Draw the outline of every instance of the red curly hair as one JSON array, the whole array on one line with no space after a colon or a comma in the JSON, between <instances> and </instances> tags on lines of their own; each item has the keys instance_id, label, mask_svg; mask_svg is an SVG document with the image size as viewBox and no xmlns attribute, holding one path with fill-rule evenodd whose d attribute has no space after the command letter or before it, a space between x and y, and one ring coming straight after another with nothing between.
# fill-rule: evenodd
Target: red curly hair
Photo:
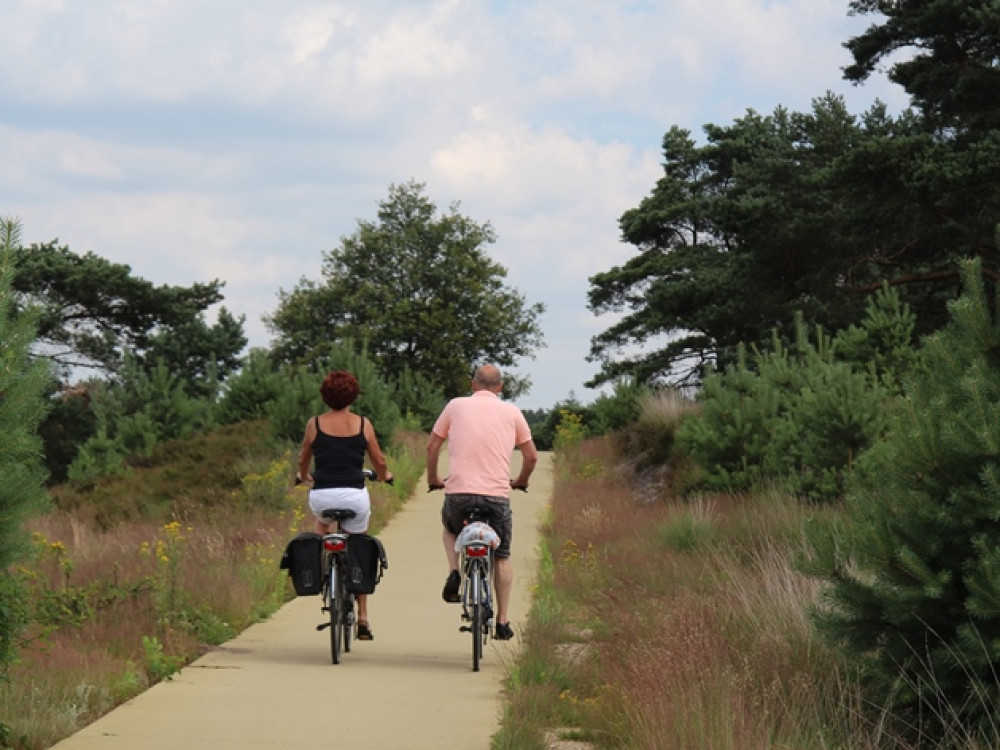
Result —
<instances>
[{"instance_id":1,"label":"red curly hair","mask_svg":"<svg viewBox=\"0 0 1000 750\"><path fill-rule=\"evenodd\" d=\"M354 375L346 371L332 371L326 377L320 387L320 393L324 403L332 409L340 411L355 401L360 392L360 388L357 380Z\"/></svg>"}]
</instances>

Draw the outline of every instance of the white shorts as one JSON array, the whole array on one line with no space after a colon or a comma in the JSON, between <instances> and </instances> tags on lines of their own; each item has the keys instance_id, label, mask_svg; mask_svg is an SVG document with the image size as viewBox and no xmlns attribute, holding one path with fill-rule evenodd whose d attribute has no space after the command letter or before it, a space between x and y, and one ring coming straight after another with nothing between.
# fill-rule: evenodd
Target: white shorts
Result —
<instances>
[{"instance_id":1,"label":"white shorts","mask_svg":"<svg viewBox=\"0 0 1000 750\"><path fill-rule=\"evenodd\" d=\"M309 490L309 505L316 518L325 523L321 516L321 512L326 509L353 509L357 515L353 518L344 520L341 524L341 528L348 533L362 533L368 530L371 508L369 494L367 488L326 488Z\"/></svg>"}]
</instances>

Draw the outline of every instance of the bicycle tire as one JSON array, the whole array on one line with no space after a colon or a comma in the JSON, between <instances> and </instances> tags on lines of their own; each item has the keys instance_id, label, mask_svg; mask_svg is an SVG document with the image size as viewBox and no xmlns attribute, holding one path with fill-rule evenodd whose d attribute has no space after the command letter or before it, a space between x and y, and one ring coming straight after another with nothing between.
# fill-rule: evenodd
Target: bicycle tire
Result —
<instances>
[{"instance_id":1,"label":"bicycle tire","mask_svg":"<svg viewBox=\"0 0 1000 750\"><path fill-rule=\"evenodd\" d=\"M471 615L471 630L473 642L472 650L473 668L474 673L479 671L482 652L483 600L481 568L475 564L470 573Z\"/></svg>"},{"instance_id":2,"label":"bicycle tire","mask_svg":"<svg viewBox=\"0 0 1000 750\"><path fill-rule=\"evenodd\" d=\"M330 588L331 592L329 609L330 619L331 655L333 665L340 664L343 621L343 587L339 577L340 571L339 565L334 557L330 571Z\"/></svg>"},{"instance_id":3,"label":"bicycle tire","mask_svg":"<svg viewBox=\"0 0 1000 750\"><path fill-rule=\"evenodd\" d=\"M351 648L352 630L353 626L354 602L354 597L349 594L345 594L344 599L344 606L343 617L344 621L343 636L343 649L345 653L349 653Z\"/></svg>"}]
</instances>

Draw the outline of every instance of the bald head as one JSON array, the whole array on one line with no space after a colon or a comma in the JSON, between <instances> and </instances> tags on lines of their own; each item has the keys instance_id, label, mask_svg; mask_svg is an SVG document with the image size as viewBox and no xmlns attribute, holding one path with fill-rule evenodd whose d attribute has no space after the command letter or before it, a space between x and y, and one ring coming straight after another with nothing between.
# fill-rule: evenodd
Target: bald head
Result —
<instances>
[{"instance_id":1,"label":"bald head","mask_svg":"<svg viewBox=\"0 0 1000 750\"><path fill-rule=\"evenodd\" d=\"M473 379L473 390L489 390L498 393L502 387L502 383L500 370L494 365L487 364L481 366L476 369Z\"/></svg>"}]
</instances>

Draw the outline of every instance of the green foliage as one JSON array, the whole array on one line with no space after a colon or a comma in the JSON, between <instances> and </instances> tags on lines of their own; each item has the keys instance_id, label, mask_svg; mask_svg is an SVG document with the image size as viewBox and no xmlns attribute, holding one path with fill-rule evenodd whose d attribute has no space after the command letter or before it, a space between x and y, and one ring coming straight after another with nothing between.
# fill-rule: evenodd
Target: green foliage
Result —
<instances>
[{"instance_id":1,"label":"green foliage","mask_svg":"<svg viewBox=\"0 0 1000 750\"><path fill-rule=\"evenodd\" d=\"M698 397L701 408L699 416L685 421L678 430L677 439L681 448L702 470L704 487L717 487L734 490L757 485L767 476L777 473L777 467L767 460L770 456L767 428L780 418L781 408L779 395L774 384L751 369L743 358L724 373L707 376Z\"/></svg>"},{"instance_id":2,"label":"green foliage","mask_svg":"<svg viewBox=\"0 0 1000 750\"><path fill-rule=\"evenodd\" d=\"M567 410L560 410L559 415L560 419L557 425L553 449L558 459L564 462L573 462L578 452L580 445L586 434L582 419L579 415Z\"/></svg>"},{"instance_id":3,"label":"green foliage","mask_svg":"<svg viewBox=\"0 0 1000 750\"><path fill-rule=\"evenodd\" d=\"M154 682L171 679L173 674L180 670L185 661L182 657L168 655L165 651L162 643L156 637L142 636L142 643L145 656L145 665L148 672Z\"/></svg>"},{"instance_id":4,"label":"green foliage","mask_svg":"<svg viewBox=\"0 0 1000 750\"><path fill-rule=\"evenodd\" d=\"M220 424L229 424L246 420L256 420L266 416L269 404L279 398L286 384L286 379L273 365L266 351L253 348L243 361L240 369L225 381L217 410L217 418Z\"/></svg>"},{"instance_id":5,"label":"green foliage","mask_svg":"<svg viewBox=\"0 0 1000 750\"><path fill-rule=\"evenodd\" d=\"M580 421L587 434L596 420L592 409L585 405L571 392L567 399L556 403L549 411L533 413L533 418L540 420L529 424L532 428L533 437L536 447L545 450L554 450L558 427L564 419L566 414L571 414Z\"/></svg>"},{"instance_id":6,"label":"green foliage","mask_svg":"<svg viewBox=\"0 0 1000 750\"><path fill-rule=\"evenodd\" d=\"M24 624L24 613L16 580L8 574L9 569L26 552L25 537L22 524L30 516L46 506L47 498L43 487L45 476L41 461L42 452L36 429L46 413L47 403L43 396L51 376L44 363L30 360L29 351L35 341L34 312L17 313L12 294L13 256L19 247L20 224L12 218L0 218L0 436L0 581L0 679L5 677L7 667L15 656L18 633Z\"/></svg>"},{"instance_id":7,"label":"green foliage","mask_svg":"<svg viewBox=\"0 0 1000 750\"><path fill-rule=\"evenodd\" d=\"M243 332L244 315L237 319L223 306L218 312L216 321L211 327L206 324L201 315L174 324L165 330L159 330L150 337L142 359L146 369L151 370L161 365L182 378L188 393L195 397L214 400L220 387L220 383L241 366L240 354L248 342Z\"/></svg>"},{"instance_id":8,"label":"green foliage","mask_svg":"<svg viewBox=\"0 0 1000 750\"><path fill-rule=\"evenodd\" d=\"M915 368L919 366L920 356L915 337L916 319L909 306L903 302L897 290L885 284L868 303L860 325L852 324L837 333L835 343L835 355L838 361L852 363L856 368L864 366L872 368L876 377L888 390L897 395L903 392L905 377Z\"/></svg>"},{"instance_id":9,"label":"green foliage","mask_svg":"<svg viewBox=\"0 0 1000 750\"><path fill-rule=\"evenodd\" d=\"M240 477L241 487L241 499L248 507L265 508L278 512L287 509L288 503L288 489L292 463L291 451L271 461L263 471L252 471Z\"/></svg>"},{"instance_id":10,"label":"green foliage","mask_svg":"<svg viewBox=\"0 0 1000 750\"><path fill-rule=\"evenodd\" d=\"M861 325L847 327L832 340L819 329L812 341L799 316L795 347L786 347L775 334L770 351L755 351L750 363L744 357L724 373L709 374L699 395L701 416L686 421L677 434L681 446L700 468L703 487L730 490L747 490L768 482L778 482L790 493L820 501L840 498L854 461L884 430L887 406L916 360L916 351L912 344L913 316L894 290L883 288L871 299Z\"/></svg>"},{"instance_id":11,"label":"green foliage","mask_svg":"<svg viewBox=\"0 0 1000 750\"><path fill-rule=\"evenodd\" d=\"M58 484L67 480L69 467L76 458L81 446L96 433L97 418L90 404L89 391L90 385L82 384L74 388L63 388L53 379L49 392L50 410L39 426L38 432L44 445L45 466L48 472L50 485Z\"/></svg>"},{"instance_id":12,"label":"green foliage","mask_svg":"<svg viewBox=\"0 0 1000 750\"><path fill-rule=\"evenodd\" d=\"M866 80L887 58L892 57L887 73L889 79L901 85L911 96L913 103L939 128L958 128L964 131L983 131L1000 127L995 97L1000 87L1000 71L996 66L1000 41L997 5L991 0L942 0L932 3L891 3L878 0L854 0L849 4L853 14L878 14L882 18L845 44L854 56L855 63L845 68L845 77L856 82ZM899 50L905 50L907 54L897 55Z\"/></svg>"},{"instance_id":13,"label":"green foliage","mask_svg":"<svg viewBox=\"0 0 1000 750\"><path fill-rule=\"evenodd\" d=\"M804 563L808 571L826 580L825 604L816 615L822 633L856 659L872 704L889 708L903 726L928 741L947 736L957 725L987 743L997 725L1000 696L998 636L1000 632L1000 566L995 543L1000 534L1000 326L997 316L995 295L986 294L979 260L967 264L965 293L950 306L951 324L927 340L923 349L924 367L917 371L902 403L893 412L888 434L862 457L843 523L811 531L812 559Z\"/></svg>"},{"instance_id":14,"label":"green foliage","mask_svg":"<svg viewBox=\"0 0 1000 750\"><path fill-rule=\"evenodd\" d=\"M92 487L95 482L103 477L121 476L127 473L125 461L117 441L108 437L106 427L101 426L96 434L87 440L80 448L76 457L68 469L67 479L79 488Z\"/></svg>"},{"instance_id":15,"label":"green foliage","mask_svg":"<svg viewBox=\"0 0 1000 750\"><path fill-rule=\"evenodd\" d=\"M600 394L590 406L593 417L593 422L588 436L595 436L621 430L634 423L640 414L642 400L650 391L649 387L632 378L625 378L615 380L611 394Z\"/></svg>"},{"instance_id":16,"label":"green foliage","mask_svg":"<svg viewBox=\"0 0 1000 750\"><path fill-rule=\"evenodd\" d=\"M141 368L131 357L126 357L124 372L120 381L113 384L107 391L109 422L126 453L130 455L148 456L153 445L166 440L188 436L212 423L210 403L189 394L187 381L177 373L171 371L163 361L159 361L151 368Z\"/></svg>"},{"instance_id":17,"label":"green foliage","mask_svg":"<svg viewBox=\"0 0 1000 750\"><path fill-rule=\"evenodd\" d=\"M523 413L528 424L532 432L533 441L538 449L543 451L552 450L554 423L551 429L547 428L546 425L554 410L538 409L524 409Z\"/></svg>"},{"instance_id":18,"label":"green foliage","mask_svg":"<svg viewBox=\"0 0 1000 750\"><path fill-rule=\"evenodd\" d=\"M446 401L443 390L423 374L405 367L394 382L394 401L406 419L410 429L419 429L429 433Z\"/></svg>"},{"instance_id":19,"label":"green foliage","mask_svg":"<svg viewBox=\"0 0 1000 750\"><path fill-rule=\"evenodd\" d=\"M240 489L240 475L249 471L242 469L248 458L263 454L269 457L284 450L276 448L265 421L239 423L205 430L186 439L170 440L156 445L151 456L129 466L119 475L103 474L89 482L61 485L51 490L59 508L67 512L86 506L99 526L109 528L125 521L142 519L167 522L175 513L183 514L190 508L230 507L233 492Z\"/></svg>"},{"instance_id":20,"label":"green foliage","mask_svg":"<svg viewBox=\"0 0 1000 750\"><path fill-rule=\"evenodd\" d=\"M103 475L118 475L123 472L125 459L131 457L149 458L157 444L167 440L189 436L212 423L212 410L210 402L188 395L185 381L160 362L150 370L143 370L135 358L126 357L124 371L120 379L109 384L98 384L90 389L91 404L97 421L96 433L83 444L68 472L68 477L75 482L89 483Z\"/></svg>"},{"instance_id":21,"label":"green foliage","mask_svg":"<svg viewBox=\"0 0 1000 750\"><path fill-rule=\"evenodd\" d=\"M36 304L42 309L37 333L46 356L63 367L95 367L109 374L118 371L128 351L150 368L160 359L208 395L215 387L205 380L222 380L237 367L239 354L247 343L242 331L243 318L236 319L222 307L213 327L204 323L204 311L222 299L220 281L186 287L158 286L132 275L129 266L112 263L90 252L80 256L53 242L14 250L16 270L12 286L24 301Z\"/></svg>"},{"instance_id":22,"label":"green foliage","mask_svg":"<svg viewBox=\"0 0 1000 750\"><path fill-rule=\"evenodd\" d=\"M353 341L348 340L339 344L330 344L317 351L317 358L310 367L300 366L292 370L285 387L277 399L268 406L268 413L273 433L278 438L299 443L302 438L306 422L312 417L326 411L328 407L323 403L319 390L323 380L331 370L348 370L357 378L361 391L351 410L371 420L380 437L380 443L390 439L401 420L400 410L395 400L395 388L385 381L368 354L367 348L355 349Z\"/></svg>"},{"instance_id":23,"label":"green foliage","mask_svg":"<svg viewBox=\"0 0 1000 750\"><path fill-rule=\"evenodd\" d=\"M291 292L281 290L279 307L266 321L276 336L274 354L281 363L300 364L313 361L329 341L367 340L371 357L389 381L398 381L407 370L421 375L450 398L467 392L473 365L487 361L505 367L530 354L543 343L538 318L545 308L540 304L528 305L520 294L503 283L507 270L490 259L483 248L496 240L490 224L479 224L460 214L456 203L444 215L436 216L437 208L424 194L424 185L412 182L390 186L388 198L380 203L376 221L359 221L357 231L323 256L322 283L303 278ZM528 385L510 377L504 385L509 398Z\"/></svg>"},{"instance_id":24,"label":"green foliage","mask_svg":"<svg viewBox=\"0 0 1000 750\"><path fill-rule=\"evenodd\" d=\"M751 111L728 126L705 125L705 144L698 145L687 130L672 127L663 138L664 173L647 198L619 219L624 239L638 248L633 259L590 278L589 307L595 314L618 313L615 324L592 339L589 360L600 363L600 370L588 385L598 385L628 374L643 382L697 383L709 364L723 371L737 363L739 346L767 348L776 324L783 341L795 340L794 313L801 313L806 324L834 331L857 321L869 297L888 281L916 313L917 335L927 335L947 322L947 302L959 294L959 268L963 257L980 256L991 275L1000 272L1000 260L994 235L1000 184L988 176L1000 167L1000 130L983 131L976 139L958 138L909 111L892 118L881 103L859 116L849 114L842 99L829 95L815 100L809 113L792 113L780 108L767 117ZM963 3L946 0L925 13L958 14ZM892 4L894 15L922 14L904 3ZM995 104L979 102L983 116L996 118ZM975 54L979 62L995 54L995 36L986 51Z\"/></svg>"}]
</instances>

